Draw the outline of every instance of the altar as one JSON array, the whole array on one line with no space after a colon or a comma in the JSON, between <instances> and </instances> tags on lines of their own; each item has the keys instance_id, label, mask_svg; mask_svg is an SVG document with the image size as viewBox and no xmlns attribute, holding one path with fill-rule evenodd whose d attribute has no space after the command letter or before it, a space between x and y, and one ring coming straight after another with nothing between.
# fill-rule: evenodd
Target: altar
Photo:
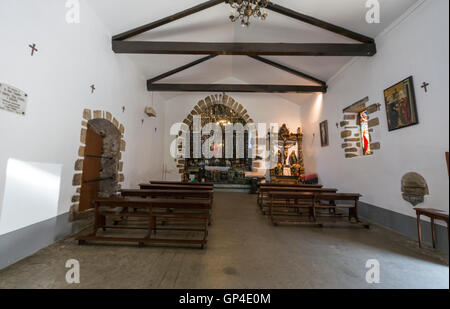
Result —
<instances>
[{"instance_id":1,"label":"altar","mask_svg":"<svg viewBox=\"0 0 450 309\"><path fill-rule=\"evenodd\" d=\"M285 124L283 124L278 133L278 142L274 149L272 149L272 153L277 153L278 159L276 167L270 170L270 181L279 184L297 184L302 183L302 177L305 173L303 158L303 147L302 149L303 135L300 127L297 129L297 133L291 133ZM269 141L269 145L273 145L270 140L271 137L269 133L268 137Z\"/></svg>"}]
</instances>

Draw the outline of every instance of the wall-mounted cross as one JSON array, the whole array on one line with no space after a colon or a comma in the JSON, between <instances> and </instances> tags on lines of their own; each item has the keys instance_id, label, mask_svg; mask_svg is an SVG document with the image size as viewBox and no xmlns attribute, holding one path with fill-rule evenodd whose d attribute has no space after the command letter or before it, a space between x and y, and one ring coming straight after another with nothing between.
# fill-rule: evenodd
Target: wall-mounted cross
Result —
<instances>
[{"instance_id":1,"label":"wall-mounted cross","mask_svg":"<svg viewBox=\"0 0 450 309\"><path fill-rule=\"evenodd\" d=\"M422 88L424 89L427 94L428 91L428 86L430 86L430 84L426 82L424 82L421 87Z\"/></svg>"},{"instance_id":2,"label":"wall-mounted cross","mask_svg":"<svg viewBox=\"0 0 450 309\"><path fill-rule=\"evenodd\" d=\"M91 89L91 94L92 92L93 94L96 89L94 84L93 83L90 87Z\"/></svg>"},{"instance_id":3,"label":"wall-mounted cross","mask_svg":"<svg viewBox=\"0 0 450 309\"><path fill-rule=\"evenodd\" d=\"M38 49L36 48L36 44L34 43L32 44L29 45L29 46L31 49L31 56L33 56L36 51L37 53Z\"/></svg>"}]
</instances>

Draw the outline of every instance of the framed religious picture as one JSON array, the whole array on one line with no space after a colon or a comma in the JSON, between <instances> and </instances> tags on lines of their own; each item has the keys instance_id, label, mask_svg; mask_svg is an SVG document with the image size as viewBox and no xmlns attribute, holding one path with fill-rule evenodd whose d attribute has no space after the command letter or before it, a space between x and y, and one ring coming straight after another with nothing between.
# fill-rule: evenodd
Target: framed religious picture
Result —
<instances>
[{"instance_id":1,"label":"framed religious picture","mask_svg":"<svg viewBox=\"0 0 450 309\"><path fill-rule=\"evenodd\" d=\"M384 93L387 117L389 131L392 131L403 128L418 124L419 122L417 111L413 80L412 76L385 90Z\"/></svg>"},{"instance_id":2,"label":"framed religious picture","mask_svg":"<svg viewBox=\"0 0 450 309\"><path fill-rule=\"evenodd\" d=\"M320 128L321 146L324 147L329 146L329 142L328 127L328 122L327 120L320 123Z\"/></svg>"}]
</instances>

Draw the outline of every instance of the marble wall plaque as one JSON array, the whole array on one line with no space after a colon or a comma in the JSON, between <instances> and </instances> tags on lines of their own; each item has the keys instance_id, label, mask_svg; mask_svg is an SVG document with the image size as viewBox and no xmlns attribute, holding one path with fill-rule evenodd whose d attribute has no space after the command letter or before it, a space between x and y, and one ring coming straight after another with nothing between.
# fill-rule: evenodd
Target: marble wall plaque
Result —
<instances>
[{"instance_id":1,"label":"marble wall plaque","mask_svg":"<svg viewBox=\"0 0 450 309\"><path fill-rule=\"evenodd\" d=\"M24 92L12 86L8 85L4 83L0 83L0 109L3 110L22 115L25 115L28 95Z\"/></svg>"}]
</instances>

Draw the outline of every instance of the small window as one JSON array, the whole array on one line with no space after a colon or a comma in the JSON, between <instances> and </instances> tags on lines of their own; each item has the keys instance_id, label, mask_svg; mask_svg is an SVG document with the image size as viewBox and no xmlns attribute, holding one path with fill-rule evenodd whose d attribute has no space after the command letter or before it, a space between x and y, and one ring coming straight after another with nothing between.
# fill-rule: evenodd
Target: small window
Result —
<instances>
[{"instance_id":1,"label":"small window","mask_svg":"<svg viewBox=\"0 0 450 309\"><path fill-rule=\"evenodd\" d=\"M360 112L359 115L359 123L361 131L361 147L363 155L371 155L371 150L370 146L371 142L370 139L369 126L368 115L367 110Z\"/></svg>"}]
</instances>

